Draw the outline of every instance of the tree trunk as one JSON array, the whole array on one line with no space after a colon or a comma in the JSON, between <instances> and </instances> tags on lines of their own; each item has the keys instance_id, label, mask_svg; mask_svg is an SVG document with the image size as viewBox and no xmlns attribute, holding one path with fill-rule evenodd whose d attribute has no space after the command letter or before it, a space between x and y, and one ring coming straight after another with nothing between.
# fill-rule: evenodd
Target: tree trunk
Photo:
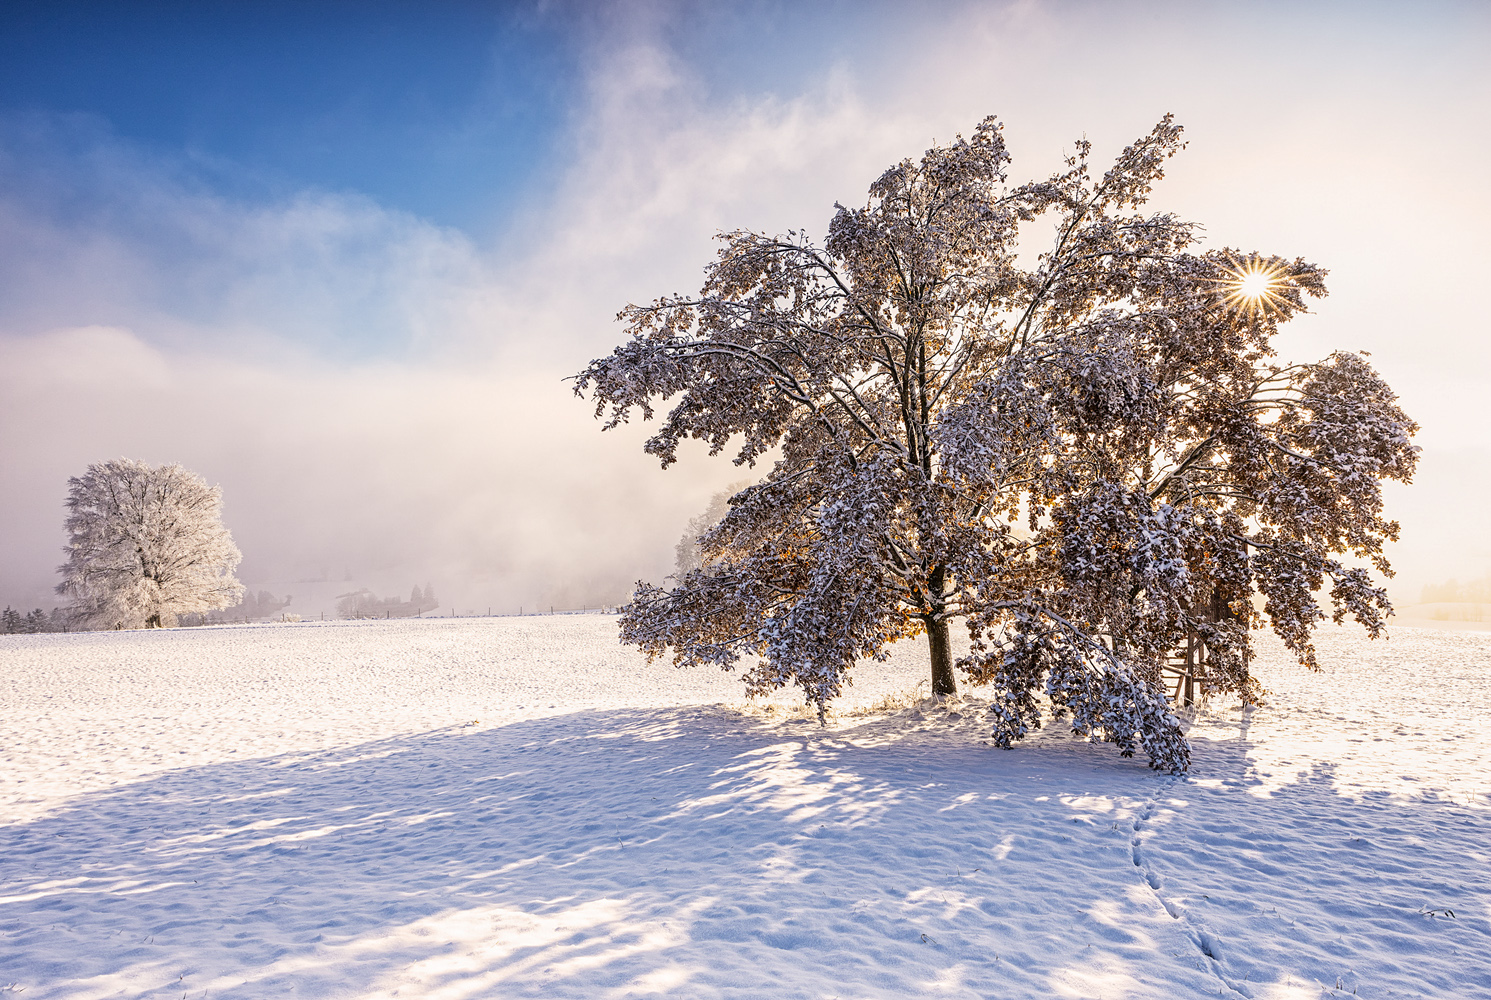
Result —
<instances>
[{"instance_id":1,"label":"tree trunk","mask_svg":"<svg viewBox=\"0 0 1491 1000\"><path fill-rule=\"evenodd\" d=\"M944 619L926 621L926 628L930 644L931 664L932 692L934 696L947 696L956 695L957 689L953 668L950 646L948 622Z\"/></svg>"}]
</instances>

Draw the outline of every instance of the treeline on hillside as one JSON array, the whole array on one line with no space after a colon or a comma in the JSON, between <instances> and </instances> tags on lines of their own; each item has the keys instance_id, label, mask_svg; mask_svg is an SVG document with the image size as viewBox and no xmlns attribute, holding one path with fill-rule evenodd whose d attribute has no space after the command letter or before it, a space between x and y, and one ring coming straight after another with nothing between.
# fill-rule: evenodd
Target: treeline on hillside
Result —
<instances>
[{"instance_id":1,"label":"treeline on hillside","mask_svg":"<svg viewBox=\"0 0 1491 1000\"><path fill-rule=\"evenodd\" d=\"M432 584L422 588L415 585L406 601L398 596L381 597L366 588L337 596L337 615L345 619L411 617L439 608L439 601ZM178 615L176 624L186 627L266 621L282 618L293 599L293 594L280 599L267 590L247 591L239 603L230 607L198 614ZM88 624L74 620L67 607L56 607L49 612L39 608L27 613L8 607L0 615L0 634L59 632L87 630Z\"/></svg>"},{"instance_id":2,"label":"treeline on hillside","mask_svg":"<svg viewBox=\"0 0 1491 1000\"><path fill-rule=\"evenodd\" d=\"M1425 604L1444 603L1484 603L1491 604L1491 575L1480 580L1462 584L1453 579L1443 584L1425 586L1422 592L1421 603Z\"/></svg>"},{"instance_id":3,"label":"treeline on hillside","mask_svg":"<svg viewBox=\"0 0 1491 1000\"><path fill-rule=\"evenodd\" d=\"M186 614L178 616L178 625L193 626L261 621L279 617L293 599L293 595L287 595L282 601L266 590L261 590L256 593L248 590L237 605L200 614Z\"/></svg>"},{"instance_id":4,"label":"treeline on hillside","mask_svg":"<svg viewBox=\"0 0 1491 1000\"><path fill-rule=\"evenodd\" d=\"M410 617L439 608L439 601L431 584L422 590L417 585L412 588L410 598L406 601L396 597L380 597L366 588L338 596L337 611L340 618L349 619Z\"/></svg>"},{"instance_id":5,"label":"treeline on hillside","mask_svg":"<svg viewBox=\"0 0 1491 1000\"><path fill-rule=\"evenodd\" d=\"M53 608L49 613L39 608L24 614L8 606L0 614L0 634L17 634L62 632L69 631L69 617L64 608Z\"/></svg>"}]
</instances>

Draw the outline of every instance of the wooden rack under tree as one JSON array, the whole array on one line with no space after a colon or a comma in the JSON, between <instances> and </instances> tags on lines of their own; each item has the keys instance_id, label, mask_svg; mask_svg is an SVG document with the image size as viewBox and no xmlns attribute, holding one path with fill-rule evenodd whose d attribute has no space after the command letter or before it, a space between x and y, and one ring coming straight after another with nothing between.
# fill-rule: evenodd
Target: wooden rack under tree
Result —
<instances>
[{"instance_id":1,"label":"wooden rack under tree","mask_svg":"<svg viewBox=\"0 0 1491 1000\"><path fill-rule=\"evenodd\" d=\"M1170 696L1171 702L1178 707L1187 707L1197 703L1196 684L1204 678L1208 658L1206 646L1199 634L1194 631L1188 634L1184 646L1170 654L1162 667L1162 675L1169 689L1171 679L1174 683Z\"/></svg>"},{"instance_id":2,"label":"wooden rack under tree","mask_svg":"<svg viewBox=\"0 0 1491 1000\"><path fill-rule=\"evenodd\" d=\"M1205 681L1210 663L1210 651L1200 633L1192 629L1186 636L1185 643L1168 656L1161 668L1161 676L1167 688L1174 682L1169 700L1178 707L1187 707L1199 704L1198 685ZM1236 621L1237 616L1220 592L1214 591L1206 609L1206 617L1212 621Z\"/></svg>"}]
</instances>

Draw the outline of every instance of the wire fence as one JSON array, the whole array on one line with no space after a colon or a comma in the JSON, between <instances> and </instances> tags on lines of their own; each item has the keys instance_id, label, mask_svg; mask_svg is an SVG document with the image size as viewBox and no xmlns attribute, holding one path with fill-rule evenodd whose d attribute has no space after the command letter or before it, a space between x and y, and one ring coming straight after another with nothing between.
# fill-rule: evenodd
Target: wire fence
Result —
<instances>
[{"instance_id":1,"label":"wire fence","mask_svg":"<svg viewBox=\"0 0 1491 1000\"><path fill-rule=\"evenodd\" d=\"M303 615L286 612L265 616L218 614L180 616L174 627L181 628L266 624L289 624L344 621L415 620L441 620L589 615L613 615L619 613L619 606L605 605L564 608L551 605L545 608L520 607L516 610L503 611L493 607L460 611L453 607L412 614L378 614L327 612L323 611ZM27 634L108 631L55 620L20 623L0 620L0 634Z\"/></svg>"},{"instance_id":2,"label":"wire fence","mask_svg":"<svg viewBox=\"0 0 1491 1000\"><path fill-rule=\"evenodd\" d=\"M387 610L380 614L351 612L321 613L317 620L379 620L522 617L598 614L619 614L619 605L588 605L583 607L565 608L555 606L537 607L520 605L516 611L491 608L459 611L454 607L401 615ZM285 620L296 619L294 614L284 616ZM257 620L277 621L282 619L270 618Z\"/></svg>"},{"instance_id":3,"label":"wire fence","mask_svg":"<svg viewBox=\"0 0 1491 1000\"><path fill-rule=\"evenodd\" d=\"M515 610L502 610L493 605L483 609L459 609L455 607L432 609L416 612L399 612L388 608L379 611L357 610L320 611L304 614L282 612L258 616L217 612L202 616L183 616L177 627L196 627L216 625L277 624L292 624L305 622L468 619L560 616L567 615L618 614L620 609L618 605L590 605L568 608L551 605L544 607L521 605Z\"/></svg>"}]
</instances>

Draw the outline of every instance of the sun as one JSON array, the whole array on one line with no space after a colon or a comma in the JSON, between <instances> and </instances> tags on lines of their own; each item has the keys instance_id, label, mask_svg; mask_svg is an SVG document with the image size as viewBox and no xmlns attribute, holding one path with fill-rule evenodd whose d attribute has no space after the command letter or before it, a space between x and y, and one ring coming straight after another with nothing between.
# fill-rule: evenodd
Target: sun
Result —
<instances>
[{"instance_id":1,"label":"sun","mask_svg":"<svg viewBox=\"0 0 1491 1000\"><path fill-rule=\"evenodd\" d=\"M1236 280L1234 293L1238 298L1257 299L1269 293L1272 284L1271 277L1267 272L1260 270L1244 272Z\"/></svg>"},{"instance_id":2,"label":"sun","mask_svg":"<svg viewBox=\"0 0 1491 1000\"><path fill-rule=\"evenodd\" d=\"M1225 273L1220 282L1228 305L1245 313L1258 314L1279 310L1287 302L1283 293L1288 283L1282 267L1275 263L1252 258L1241 262L1234 261L1232 268Z\"/></svg>"}]
</instances>

